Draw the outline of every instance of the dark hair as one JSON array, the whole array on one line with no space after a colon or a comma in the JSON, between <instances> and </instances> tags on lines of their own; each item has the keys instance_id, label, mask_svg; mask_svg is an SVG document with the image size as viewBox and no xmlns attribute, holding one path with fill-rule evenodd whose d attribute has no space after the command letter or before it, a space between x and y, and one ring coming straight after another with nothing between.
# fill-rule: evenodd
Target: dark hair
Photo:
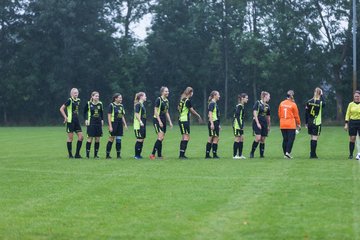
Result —
<instances>
[{"instance_id":1,"label":"dark hair","mask_svg":"<svg viewBox=\"0 0 360 240\"><path fill-rule=\"evenodd\" d=\"M240 101L248 96L246 93L242 93L238 95L238 102L242 102Z\"/></svg>"},{"instance_id":2,"label":"dark hair","mask_svg":"<svg viewBox=\"0 0 360 240\"><path fill-rule=\"evenodd\" d=\"M115 99L119 97L119 96L123 96L119 93L115 93L112 98L112 102L115 102Z\"/></svg>"}]
</instances>

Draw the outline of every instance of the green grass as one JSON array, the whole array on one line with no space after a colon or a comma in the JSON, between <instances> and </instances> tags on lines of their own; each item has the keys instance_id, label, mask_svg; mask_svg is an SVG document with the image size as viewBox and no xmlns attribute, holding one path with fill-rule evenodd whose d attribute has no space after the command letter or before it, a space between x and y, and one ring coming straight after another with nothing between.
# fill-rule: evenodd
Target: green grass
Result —
<instances>
[{"instance_id":1,"label":"green grass","mask_svg":"<svg viewBox=\"0 0 360 240\"><path fill-rule=\"evenodd\" d=\"M63 128L52 127L34 128L0 128L0 239L257 239L360 239L360 166L358 161L348 159L348 135L339 127L324 127L318 148L319 160L308 160L309 138L304 129L297 137L293 152L294 160L285 160L282 156L280 131L274 128L267 140L265 159L235 160L231 159L233 138L230 127L223 127L219 149L220 160L203 160L207 133L207 126L193 126L187 154L191 159L187 161L177 160L180 135L177 126L167 132L163 150L166 159L152 161L147 158L140 161L132 158L135 139L131 128L126 132L123 141L123 160L76 160L66 159L66 135ZM148 126L148 137L145 142L143 156L149 154L156 138L152 128ZM253 138L248 127L245 137L244 154L248 155ZM103 157L107 138L103 138L100 148Z\"/></svg>"}]
</instances>

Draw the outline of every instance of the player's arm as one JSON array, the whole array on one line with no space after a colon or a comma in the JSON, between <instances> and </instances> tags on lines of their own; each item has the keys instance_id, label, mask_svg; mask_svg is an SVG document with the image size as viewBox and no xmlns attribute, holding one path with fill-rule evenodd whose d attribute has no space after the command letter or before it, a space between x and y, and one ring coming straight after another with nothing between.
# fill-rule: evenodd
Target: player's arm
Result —
<instances>
[{"instance_id":1,"label":"player's arm","mask_svg":"<svg viewBox=\"0 0 360 240\"><path fill-rule=\"evenodd\" d=\"M60 112L64 119L64 123L68 122L67 121L67 117L65 111L65 109L66 107L64 103L60 108L60 110L59 108Z\"/></svg>"},{"instance_id":2,"label":"player's arm","mask_svg":"<svg viewBox=\"0 0 360 240\"><path fill-rule=\"evenodd\" d=\"M166 117L169 123L169 125L172 129L173 126L169 112L168 110L166 113Z\"/></svg>"},{"instance_id":3,"label":"player's arm","mask_svg":"<svg viewBox=\"0 0 360 240\"><path fill-rule=\"evenodd\" d=\"M103 121L104 117L103 112L103 106L101 102L101 104L100 107L101 105L100 110L100 115L102 126L104 125L104 119Z\"/></svg>"},{"instance_id":4,"label":"player's arm","mask_svg":"<svg viewBox=\"0 0 360 240\"><path fill-rule=\"evenodd\" d=\"M299 115L299 111L297 106L294 102L293 112L297 127L299 130L301 127L301 121Z\"/></svg>"},{"instance_id":5,"label":"player's arm","mask_svg":"<svg viewBox=\"0 0 360 240\"><path fill-rule=\"evenodd\" d=\"M241 106L237 106L236 109L235 113L235 117L239 127L241 128L241 121L240 116L241 108L240 110Z\"/></svg>"},{"instance_id":6,"label":"player's arm","mask_svg":"<svg viewBox=\"0 0 360 240\"><path fill-rule=\"evenodd\" d=\"M140 126L144 126L144 124L141 119L140 112L140 108L141 108L140 104L137 104L135 107L135 118L139 121L140 125Z\"/></svg>"},{"instance_id":7,"label":"player's arm","mask_svg":"<svg viewBox=\"0 0 360 240\"><path fill-rule=\"evenodd\" d=\"M306 102L305 109L305 127L307 128L309 120L310 115L309 111L309 107L307 103Z\"/></svg>"},{"instance_id":8,"label":"player's arm","mask_svg":"<svg viewBox=\"0 0 360 240\"><path fill-rule=\"evenodd\" d=\"M112 110L113 107L111 103L109 106L107 117L108 115L108 123L109 131L112 132L113 130L112 122L111 121L113 108Z\"/></svg>"},{"instance_id":9,"label":"player's arm","mask_svg":"<svg viewBox=\"0 0 360 240\"><path fill-rule=\"evenodd\" d=\"M90 117L88 115L89 107L88 103L87 103L84 108L83 116L84 116L85 121L85 125L88 126L89 124L88 118Z\"/></svg>"},{"instance_id":10,"label":"player's arm","mask_svg":"<svg viewBox=\"0 0 360 240\"><path fill-rule=\"evenodd\" d=\"M271 124L271 118L269 114L268 116L267 114L266 119L268 126L268 130L270 130Z\"/></svg>"},{"instance_id":11,"label":"player's arm","mask_svg":"<svg viewBox=\"0 0 360 240\"><path fill-rule=\"evenodd\" d=\"M192 107L188 109L190 110L190 112L196 116L198 118L199 122L202 122L202 118L201 118L200 114L197 113L196 110L195 111L193 107Z\"/></svg>"},{"instance_id":12,"label":"player's arm","mask_svg":"<svg viewBox=\"0 0 360 240\"><path fill-rule=\"evenodd\" d=\"M350 118L350 114L351 104L350 102L349 105L348 105L345 117L345 122L344 129L347 130L348 130L348 123Z\"/></svg>"}]
</instances>

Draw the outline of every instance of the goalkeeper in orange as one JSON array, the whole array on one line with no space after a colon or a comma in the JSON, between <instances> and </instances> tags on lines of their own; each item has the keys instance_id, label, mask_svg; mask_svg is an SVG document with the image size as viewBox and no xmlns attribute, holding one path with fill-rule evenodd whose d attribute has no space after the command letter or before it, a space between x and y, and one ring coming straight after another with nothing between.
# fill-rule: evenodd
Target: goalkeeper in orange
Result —
<instances>
[{"instance_id":1,"label":"goalkeeper in orange","mask_svg":"<svg viewBox=\"0 0 360 240\"><path fill-rule=\"evenodd\" d=\"M295 138L296 131L301 129L301 125L298 108L294 100L294 91L290 89L287 93L287 98L280 103L278 110L278 114L280 121L280 127L282 134L283 138L282 149L283 147L284 158L292 159L291 152Z\"/></svg>"}]
</instances>

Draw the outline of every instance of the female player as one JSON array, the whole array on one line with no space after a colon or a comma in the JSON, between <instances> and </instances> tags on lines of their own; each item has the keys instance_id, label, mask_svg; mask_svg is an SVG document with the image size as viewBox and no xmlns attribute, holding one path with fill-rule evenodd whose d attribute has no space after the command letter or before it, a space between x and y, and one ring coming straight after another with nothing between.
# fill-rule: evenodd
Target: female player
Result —
<instances>
[{"instance_id":1,"label":"female player","mask_svg":"<svg viewBox=\"0 0 360 240\"><path fill-rule=\"evenodd\" d=\"M121 138L123 135L123 128L127 129L127 126L125 118L125 111L122 102L122 95L118 93L114 93L112 100L112 103L109 104L108 111L108 124L110 136L109 137L106 149L106 157L107 159L111 159L110 153L115 137L116 139L116 146L117 158L120 159L121 157Z\"/></svg>"},{"instance_id":2,"label":"female player","mask_svg":"<svg viewBox=\"0 0 360 240\"><path fill-rule=\"evenodd\" d=\"M187 159L186 155L185 157L185 153L190 137L190 113L194 114L198 118L200 123L202 121L201 117L194 109L191 102L191 98L193 95L193 88L189 87L187 87L181 96L179 106L178 104L179 117L179 121L180 131L182 135L182 139L180 145L180 149L179 158L182 159Z\"/></svg>"},{"instance_id":3,"label":"female player","mask_svg":"<svg viewBox=\"0 0 360 240\"><path fill-rule=\"evenodd\" d=\"M160 90L161 96L157 98L155 102L153 122L156 134L157 134L157 139L154 145L152 153L150 156L150 159L155 159L155 154L157 151L158 159L162 159L163 158L162 153L162 144L166 132L166 128L167 120L169 121L169 125L172 129L173 125L169 114L169 102L168 100L169 92L168 88L163 86Z\"/></svg>"},{"instance_id":4,"label":"female player","mask_svg":"<svg viewBox=\"0 0 360 240\"><path fill-rule=\"evenodd\" d=\"M135 136L137 138L135 146L135 154L134 158L137 159L142 159L141 153L142 151L144 139L146 138L146 109L144 105L144 103L146 100L146 94L143 92L139 92L135 94L134 107L134 120L133 124L134 128Z\"/></svg>"},{"instance_id":5,"label":"female player","mask_svg":"<svg viewBox=\"0 0 360 240\"><path fill-rule=\"evenodd\" d=\"M80 154L80 150L82 145L83 137L79 119L79 111L80 99L78 98L79 92L77 88L72 88L70 92L70 98L60 107L60 111L62 115L64 118L64 123L66 123L66 130L68 134L67 143L68 154L69 158L73 158L72 149L72 144L74 132L76 133L78 138L75 156L75 158L82 158Z\"/></svg>"},{"instance_id":6,"label":"female player","mask_svg":"<svg viewBox=\"0 0 360 240\"><path fill-rule=\"evenodd\" d=\"M349 159L352 159L355 145L356 136L360 134L360 91L356 90L354 94L354 98L353 102L350 102L347 108L345 119L345 125L343 129L348 130L349 136Z\"/></svg>"},{"instance_id":7,"label":"female player","mask_svg":"<svg viewBox=\"0 0 360 240\"><path fill-rule=\"evenodd\" d=\"M268 104L268 103L270 99L270 95L268 92L262 91L261 94L261 100L256 101L253 108L253 130L255 134L255 139L252 145L252 148L250 154L250 158L254 158L254 153L260 141L260 157L264 159L265 141L265 140L268 135L269 130L270 132L270 123L271 125L270 118L270 108Z\"/></svg>"},{"instance_id":8,"label":"female player","mask_svg":"<svg viewBox=\"0 0 360 240\"><path fill-rule=\"evenodd\" d=\"M287 98L280 103L278 110L278 114L280 121L280 127L282 134L283 138L282 149L283 147L284 158L292 159L291 153L296 133L296 129L300 129L301 125L298 108L294 100L294 91L290 89L287 93Z\"/></svg>"},{"instance_id":9,"label":"female player","mask_svg":"<svg viewBox=\"0 0 360 240\"><path fill-rule=\"evenodd\" d=\"M246 159L246 157L242 155L243 147L244 135L244 129L243 131L244 125L244 107L245 105L248 101L248 95L245 93L243 93L238 96L238 103L235 108L234 110L233 121L233 132L235 137L233 147L233 159Z\"/></svg>"},{"instance_id":10,"label":"female player","mask_svg":"<svg viewBox=\"0 0 360 240\"><path fill-rule=\"evenodd\" d=\"M90 99L87 103L84 109L84 114L85 124L87 127L87 134L86 153L86 157L89 158L90 156L90 151L93 138L95 138L94 151L94 158L99 158L98 153L99 148L100 144L100 136L101 138L103 133L102 130L102 126L104 125L103 116L103 106L101 101L99 101L99 94L97 91L93 91Z\"/></svg>"},{"instance_id":11,"label":"female player","mask_svg":"<svg viewBox=\"0 0 360 240\"><path fill-rule=\"evenodd\" d=\"M318 158L317 153L316 155L317 142L321 132L322 113L322 109L325 107L325 103L323 97L323 93L321 89L321 88L316 87L314 91L314 95L313 98L307 101L305 109L305 126L308 130L308 134L311 136L310 145L310 158L314 158L314 159Z\"/></svg>"},{"instance_id":12,"label":"female player","mask_svg":"<svg viewBox=\"0 0 360 240\"><path fill-rule=\"evenodd\" d=\"M216 159L220 157L217 155L218 144L219 140L220 126L220 110L219 112L217 101L219 101L220 97L220 95L218 91L212 91L210 94L209 98L208 111L208 124L209 136L208 141L206 145L206 154L205 159L211 158L210 155L211 148L213 153L213 158L215 158Z\"/></svg>"}]
</instances>

